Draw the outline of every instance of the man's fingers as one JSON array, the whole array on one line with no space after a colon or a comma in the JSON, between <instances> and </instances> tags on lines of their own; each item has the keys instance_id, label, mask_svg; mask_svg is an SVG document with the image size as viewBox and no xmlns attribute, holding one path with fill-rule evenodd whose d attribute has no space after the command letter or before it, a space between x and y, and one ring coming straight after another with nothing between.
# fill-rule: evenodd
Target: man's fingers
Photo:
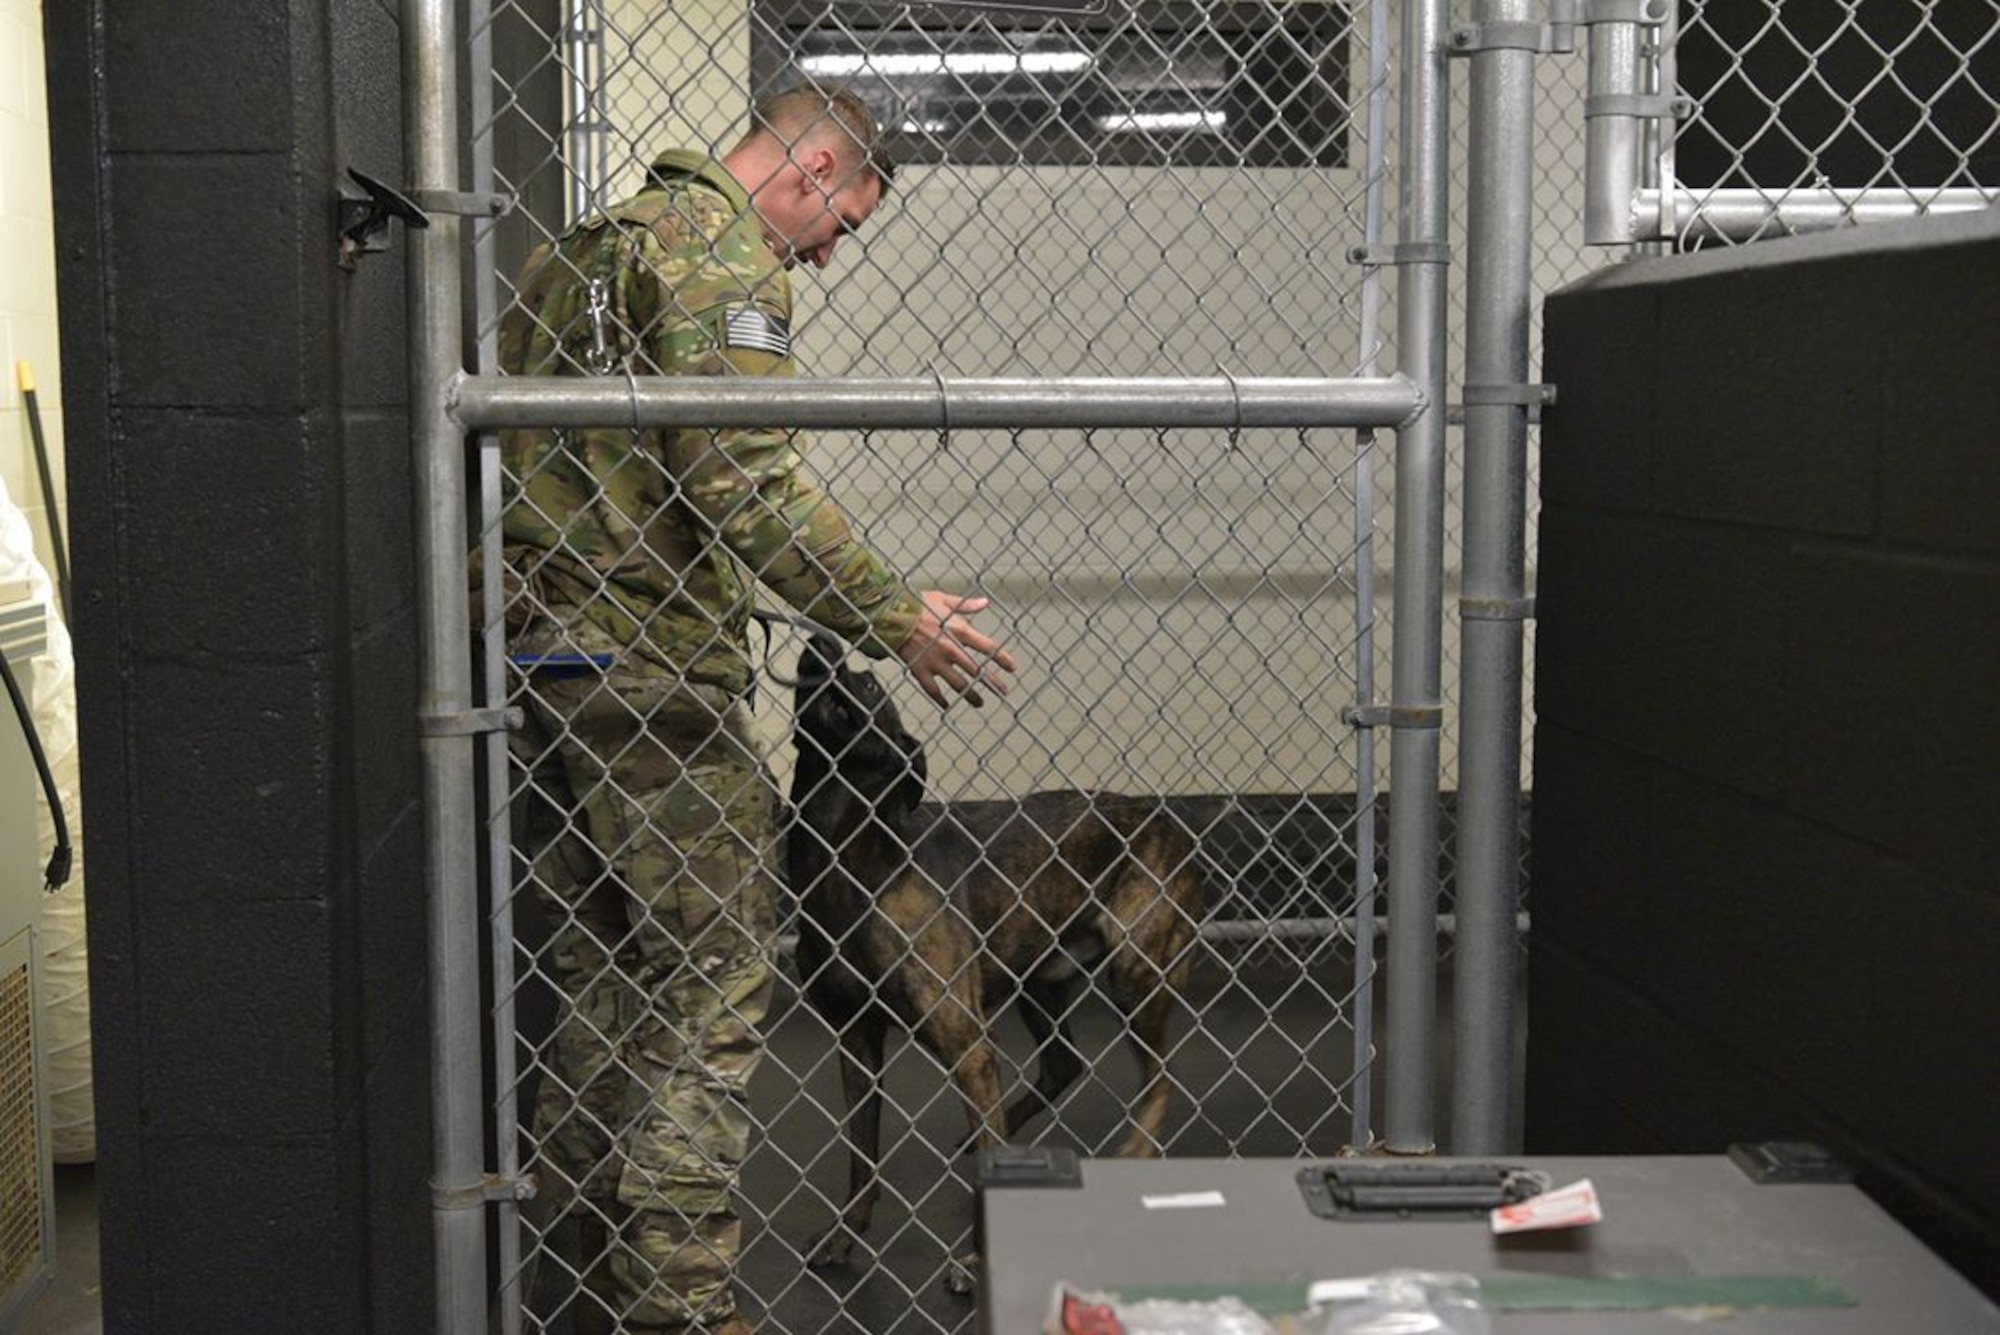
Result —
<instances>
[{"instance_id":1,"label":"man's fingers","mask_svg":"<svg viewBox=\"0 0 2000 1335\"><path fill-rule=\"evenodd\" d=\"M988 659L990 663L1010 672L1015 671L1017 667L1016 661L1011 653L1000 646L998 641L986 635L970 625L954 618L946 627L952 637L967 649Z\"/></svg>"},{"instance_id":2,"label":"man's fingers","mask_svg":"<svg viewBox=\"0 0 2000 1335\"><path fill-rule=\"evenodd\" d=\"M920 686L933 701L946 707L954 694L976 707L985 703L985 687L1004 697L1011 687L1004 674L1018 669L1014 655L1000 647L1000 642L973 627L965 617L986 610L992 601L985 595L958 596L934 589L921 593L929 628L920 628L921 640L905 646L904 656Z\"/></svg>"}]
</instances>

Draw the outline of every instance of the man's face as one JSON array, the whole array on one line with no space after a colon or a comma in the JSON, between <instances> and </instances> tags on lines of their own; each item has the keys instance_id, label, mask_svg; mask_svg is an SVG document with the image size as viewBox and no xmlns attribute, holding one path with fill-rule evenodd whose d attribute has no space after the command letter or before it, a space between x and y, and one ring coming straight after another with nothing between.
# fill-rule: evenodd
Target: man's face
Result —
<instances>
[{"instance_id":1,"label":"man's face","mask_svg":"<svg viewBox=\"0 0 2000 1335\"><path fill-rule=\"evenodd\" d=\"M822 269L828 264L840 239L860 229L881 201L882 182L870 169L844 166L832 149L823 146L795 152L794 158L757 193L755 204L766 240L788 270L804 260Z\"/></svg>"}]
</instances>

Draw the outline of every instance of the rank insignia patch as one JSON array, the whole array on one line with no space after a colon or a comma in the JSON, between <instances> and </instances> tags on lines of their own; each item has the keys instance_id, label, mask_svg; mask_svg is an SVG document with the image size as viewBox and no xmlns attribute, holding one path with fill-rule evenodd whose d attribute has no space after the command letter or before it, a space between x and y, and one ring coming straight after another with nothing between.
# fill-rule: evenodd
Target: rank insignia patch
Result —
<instances>
[{"instance_id":1,"label":"rank insignia patch","mask_svg":"<svg viewBox=\"0 0 2000 1335\"><path fill-rule=\"evenodd\" d=\"M756 350L787 358L791 351L788 323L774 317L756 305L749 305L729 311L725 318L724 341L726 347Z\"/></svg>"}]
</instances>

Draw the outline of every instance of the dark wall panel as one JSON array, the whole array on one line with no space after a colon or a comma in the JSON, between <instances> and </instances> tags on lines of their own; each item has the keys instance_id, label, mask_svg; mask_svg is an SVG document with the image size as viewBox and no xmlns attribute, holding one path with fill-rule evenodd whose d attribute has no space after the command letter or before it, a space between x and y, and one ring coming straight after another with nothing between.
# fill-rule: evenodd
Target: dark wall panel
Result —
<instances>
[{"instance_id":1,"label":"dark wall panel","mask_svg":"<svg viewBox=\"0 0 2000 1335\"><path fill-rule=\"evenodd\" d=\"M423 1332L432 1328L425 924L418 801L412 520L401 255L378 256L351 275L335 265L335 199L345 165L401 179L397 7L318 0L82 0L45 7L87 828L104 1316L108 1335L189 1331Z\"/></svg>"},{"instance_id":2,"label":"dark wall panel","mask_svg":"<svg viewBox=\"0 0 2000 1335\"><path fill-rule=\"evenodd\" d=\"M1656 391L1655 499L1659 512L1722 523L1861 537L1873 529L1884 341L1863 335L1868 312L1878 311L1892 299L1883 276L1807 259L1791 270L1722 271L1685 280L1686 290L1660 303L1657 344L1666 359ZM1858 336L1842 339L1814 338L1814 327L1844 326ZM1812 357L1799 356L1800 345L1812 345Z\"/></svg>"},{"instance_id":3,"label":"dark wall panel","mask_svg":"<svg viewBox=\"0 0 2000 1335\"><path fill-rule=\"evenodd\" d=\"M2000 1293L2000 1163L1991 1152L1992 1108L1999 1102L2000 882L1992 873L1991 812L2000 806L2000 543L1991 424L2000 419L2000 344L1990 314L2000 290L2000 214L1888 227L1624 265L1553 295L1547 306L1547 370L1562 396L1546 417L1538 597L1534 945L1527 1101L1528 1147L1539 1152L1717 1152L1738 1139L1822 1139L1858 1168L1862 1185L1978 1283Z\"/></svg>"},{"instance_id":4,"label":"dark wall panel","mask_svg":"<svg viewBox=\"0 0 2000 1335\"><path fill-rule=\"evenodd\" d=\"M288 159L279 154L134 154L113 150L106 164L106 185L113 203L108 264L118 277L117 346L120 406L196 406L213 410L296 409L300 404L302 319L297 280L302 199Z\"/></svg>"}]
</instances>

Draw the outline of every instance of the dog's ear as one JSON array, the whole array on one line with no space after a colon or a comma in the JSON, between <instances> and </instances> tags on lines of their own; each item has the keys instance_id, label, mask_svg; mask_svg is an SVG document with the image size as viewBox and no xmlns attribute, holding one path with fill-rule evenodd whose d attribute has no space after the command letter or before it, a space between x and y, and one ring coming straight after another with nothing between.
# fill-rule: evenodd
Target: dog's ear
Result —
<instances>
[{"instance_id":1,"label":"dog's ear","mask_svg":"<svg viewBox=\"0 0 2000 1335\"><path fill-rule=\"evenodd\" d=\"M816 687L834 677L845 661L847 648L838 638L823 630L813 630L801 651L798 667L799 688Z\"/></svg>"}]
</instances>

